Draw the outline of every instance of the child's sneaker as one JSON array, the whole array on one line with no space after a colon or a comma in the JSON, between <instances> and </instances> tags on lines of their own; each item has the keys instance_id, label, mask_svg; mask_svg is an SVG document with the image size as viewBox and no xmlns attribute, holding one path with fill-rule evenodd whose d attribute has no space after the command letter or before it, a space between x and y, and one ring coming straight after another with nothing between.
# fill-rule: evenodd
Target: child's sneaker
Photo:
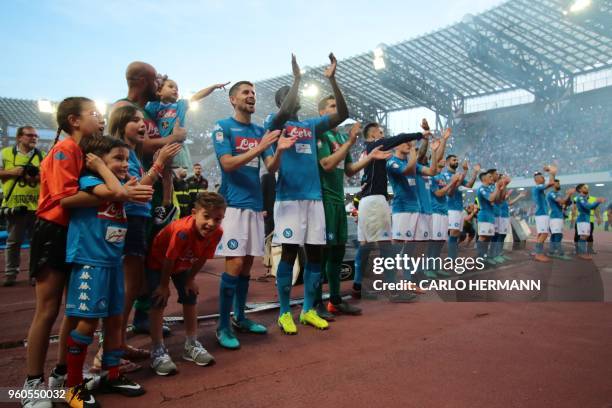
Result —
<instances>
[{"instance_id":1,"label":"child's sneaker","mask_svg":"<svg viewBox=\"0 0 612 408\"><path fill-rule=\"evenodd\" d=\"M67 374L61 375L62 374L57 374L55 368L51 371L51 372L48 379L48 387L51 389L56 389L63 388L67 377Z\"/></svg>"},{"instance_id":2,"label":"child's sneaker","mask_svg":"<svg viewBox=\"0 0 612 408\"><path fill-rule=\"evenodd\" d=\"M153 353L151 367L157 375L164 376L174 374L178 371L176 366L167 352L168 351L164 349L160 354Z\"/></svg>"},{"instance_id":3,"label":"child's sneaker","mask_svg":"<svg viewBox=\"0 0 612 408\"><path fill-rule=\"evenodd\" d=\"M83 381L82 383L76 386L67 389L65 395L65 400L67 405L72 408L96 408L100 407L100 406L92 395L87 387L87 381Z\"/></svg>"},{"instance_id":4,"label":"child's sneaker","mask_svg":"<svg viewBox=\"0 0 612 408\"><path fill-rule=\"evenodd\" d=\"M21 400L22 406L24 408L52 408L52 403L50 399L46 398L36 398L33 396L30 398L27 396ZM45 389L45 385L42 378L34 378L36 379L26 380L23 386L23 390L26 391L33 390L31 391L41 390Z\"/></svg>"},{"instance_id":5,"label":"child's sneaker","mask_svg":"<svg viewBox=\"0 0 612 408\"><path fill-rule=\"evenodd\" d=\"M202 345L199 341L195 341L194 343L190 344L185 344L183 354L183 360L191 361L200 366L205 366L210 364L214 362L214 358Z\"/></svg>"},{"instance_id":6,"label":"child's sneaker","mask_svg":"<svg viewBox=\"0 0 612 408\"><path fill-rule=\"evenodd\" d=\"M117 379L109 380L107 376L101 376L98 389L103 393L113 393L122 395L128 397L135 397L143 395L145 392L144 388L140 385L132 381L123 375L121 374Z\"/></svg>"}]
</instances>

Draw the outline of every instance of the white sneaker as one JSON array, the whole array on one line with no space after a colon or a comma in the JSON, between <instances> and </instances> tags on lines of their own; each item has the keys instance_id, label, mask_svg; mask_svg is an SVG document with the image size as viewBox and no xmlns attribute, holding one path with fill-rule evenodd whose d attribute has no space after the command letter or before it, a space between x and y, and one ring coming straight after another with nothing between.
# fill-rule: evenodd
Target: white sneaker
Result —
<instances>
[{"instance_id":1,"label":"white sneaker","mask_svg":"<svg viewBox=\"0 0 612 408\"><path fill-rule=\"evenodd\" d=\"M214 362L214 358L202 345L198 340L193 344L185 344L183 355L183 360L191 361L200 366L205 366L210 364Z\"/></svg>"},{"instance_id":2,"label":"white sneaker","mask_svg":"<svg viewBox=\"0 0 612 408\"><path fill-rule=\"evenodd\" d=\"M164 376L173 374L177 372L177 368L176 366L167 352L165 351L158 355L152 355L152 360L151 367L157 375Z\"/></svg>"},{"instance_id":3,"label":"white sneaker","mask_svg":"<svg viewBox=\"0 0 612 408\"><path fill-rule=\"evenodd\" d=\"M48 380L48 385L49 389L57 389L62 388L64 387L67 376L67 374L65 375L56 374L55 369L53 369L50 374Z\"/></svg>"},{"instance_id":4,"label":"white sneaker","mask_svg":"<svg viewBox=\"0 0 612 408\"><path fill-rule=\"evenodd\" d=\"M21 403L23 408L53 408L51 400L46 398L26 398L28 397L22 399ZM39 390L46 389L44 382L40 378L36 378L38 379L26 380L23 386L23 390Z\"/></svg>"}]
</instances>

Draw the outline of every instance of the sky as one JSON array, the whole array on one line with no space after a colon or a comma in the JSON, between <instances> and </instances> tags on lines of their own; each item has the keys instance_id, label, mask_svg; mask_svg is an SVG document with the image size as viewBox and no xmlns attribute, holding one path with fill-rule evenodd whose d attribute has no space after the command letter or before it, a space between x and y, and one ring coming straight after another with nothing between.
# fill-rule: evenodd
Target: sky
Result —
<instances>
[{"instance_id":1,"label":"sky","mask_svg":"<svg viewBox=\"0 0 612 408\"><path fill-rule=\"evenodd\" d=\"M339 60L370 51L382 43L391 44L415 37L457 22L467 13L479 13L499 4L501 0L353 1L313 0L248 0L240 1L202 0L159 1L155 0L48 0L16 0L4 3L0 21L0 34L4 41L0 66L0 97L60 100L67 96L82 95L98 100L113 101L126 95L125 66L136 59L148 62L177 81L182 94L192 93L213 83L243 80L260 80L291 72L290 55L295 52L301 67L327 64L327 55L332 50Z\"/></svg>"}]
</instances>

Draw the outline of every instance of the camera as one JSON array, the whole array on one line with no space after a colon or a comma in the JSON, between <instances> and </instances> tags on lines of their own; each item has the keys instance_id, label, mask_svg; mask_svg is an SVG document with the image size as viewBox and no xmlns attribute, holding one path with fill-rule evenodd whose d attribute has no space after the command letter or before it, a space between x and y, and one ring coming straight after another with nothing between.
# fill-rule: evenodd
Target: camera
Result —
<instances>
[{"instance_id":1,"label":"camera","mask_svg":"<svg viewBox=\"0 0 612 408\"><path fill-rule=\"evenodd\" d=\"M28 209L26 206L19 206L12 208L8 207L4 207L0 208L0 217L14 216L17 215L23 215L27 213Z\"/></svg>"},{"instance_id":2,"label":"camera","mask_svg":"<svg viewBox=\"0 0 612 408\"><path fill-rule=\"evenodd\" d=\"M32 178L33 178L39 175L40 171L40 169L36 166L30 164L26 164L24 167L24 175L26 175Z\"/></svg>"}]
</instances>

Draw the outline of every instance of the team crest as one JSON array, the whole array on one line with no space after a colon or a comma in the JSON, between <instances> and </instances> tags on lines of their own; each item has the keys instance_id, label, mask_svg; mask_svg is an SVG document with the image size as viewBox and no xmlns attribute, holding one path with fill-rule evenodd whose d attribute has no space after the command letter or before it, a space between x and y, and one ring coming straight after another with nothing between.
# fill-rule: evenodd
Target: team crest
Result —
<instances>
[{"instance_id":1,"label":"team crest","mask_svg":"<svg viewBox=\"0 0 612 408\"><path fill-rule=\"evenodd\" d=\"M239 244L237 240L235 239L230 239L227 243L228 248L232 250L234 250L238 248Z\"/></svg>"},{"instance_id":2,"label":"team crest","mask_svg":"<svg viewBox=\"0 0 612 408\"><path fill-rule=\"evenodd\" d=\"M283 236L286 238L291 238L293 236L293 232L290 228L286 228L283 232Z\"/></svg>"}]
</instances>

